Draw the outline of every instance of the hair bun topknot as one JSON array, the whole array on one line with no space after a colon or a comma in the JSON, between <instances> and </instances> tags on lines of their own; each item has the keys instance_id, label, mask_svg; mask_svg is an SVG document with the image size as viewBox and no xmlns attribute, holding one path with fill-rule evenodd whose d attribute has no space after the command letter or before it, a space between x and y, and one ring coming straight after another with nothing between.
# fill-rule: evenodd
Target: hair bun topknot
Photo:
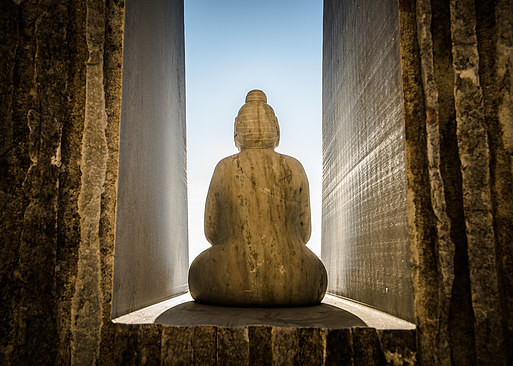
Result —
<instances>
[{"instance_id":1,"label":"hair bun topknot","mask_svg":"<svg viewBox=\"0 0 513 366\"><path fill-rule=\"evenodd\" d=\"M247 103L254 102L258 102L267 103L267 99L265 94L263 91L259 90L251 90L247 95L245 101Z\"/></svg>"}]
</instances>

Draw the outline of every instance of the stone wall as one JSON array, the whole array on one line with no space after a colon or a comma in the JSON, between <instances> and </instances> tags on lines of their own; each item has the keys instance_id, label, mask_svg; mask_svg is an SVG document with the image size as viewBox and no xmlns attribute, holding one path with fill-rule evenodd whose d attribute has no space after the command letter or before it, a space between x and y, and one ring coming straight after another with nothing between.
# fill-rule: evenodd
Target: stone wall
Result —
<instances>
[{"instance_id":1,"label":"stone wall","mask_svg":"<svg viewBox=\"0 0 513 366\"><path fill-rule=\"evenodd\" d=\"M399 21L403 91L408 213L418 354L414 356L413 332L379 331L369 328L338 330L251 327L168 327L157 325L124 325L111 323L111 315L121 103L124 2L115 0L27 1L0 1L0 84L0 342L0 365L102 364L175 364L208 361L219 364L311 363L388 364L412 363L415 357L423 365L512 364L513 252L512 116L513 14L511 1L478 2L468 1L399 1Z\"/></svg>"},{"instance_id":2,"label":"stone wall","mask_svg":"<svg viewBox=\"0 0 513 366\"><path fill-rule=\"evenodd\" d=\"M112 246L102 246L101 229L107 238L112 232L112 226L107 224L112 217L108 210L111 202L115 202L115 191L104 185L108 173L117 170L116 156L108 156L107 133L112 133L116 140L118 98L111 98L117 87L104 82L104 74L119 75L120 59L116 53L119 41L112 42L121 26L120 17L110 16L107 33L104 12L118 12L117 4L98 1L80 2L25 2L3 1L0 10L2 32L1 107L1 208L1 304L2 364L28 364L36 360L42 364L51 364L56 360L69 360L79 331L88 330L83 342L95 353L103 315L104 293L110 293L109 270L101 277L102 267L108 268L112 258ZM104 58L106 49L113 50Z\"/></svg>"},{"instance_id":3,"label":"stone wall","mask_svg":"<svg viewBox=\"0 0 513 366\"><path fill-rule=\"evenodd\" d=\"M1 153L0 202L1 208L1 323L0 364L90 364L99 357L102 337L106 340L110 331L116 195L118 162L123 26L123 1L86 0L62 2L2 1L0 11L2 62L0 73L1 91Z\"/></svg>"},{"instance_id":4,"label":"stone wall","mask_svg":"<svg viewBox=\"0 0 513 366\"><path fill-rule=\"evenodd\" d=\"M379 239L386 241L389 237L385 231L380 239L368 234L370 229L379 231L382 209L374 201L392 208L390 196L401 192L385 191L379 179L388 163L373 164L371 141L393 126L389 121L393 113L388 112L394 95L386 92L401 89L395 83L398 69L389 66L400 62L404 129L393 141L401 147L403 135L406 160L393 160L394 154L381 152L381 157L398 164L398 180L404 170L407 182L406 201L414 317L417 328L419 364L429 365L512 364L513 198L512 170L513 6L510 0L480 2L457 0L401 0L397 3L377 1L353 2L325 1L324 92L323 128L324 134L323 259L328 264L332 291L384 308L382 303L357 292L360 286L353 285L369 278L383 276L383 265L374 266L373 250L384 256ZM386 9L395 8L398 4L399 23ZM400 54L386 51L399 41ZM379 129L369 134L367 126L373 123ZM395 216L391 211L383 222ZM403 317L405 313L387 310ZM354 151L362 156L354 159Z\"/></svg>"},{"instance_id":5,"label":"stone wall","mask_svg":"<svg viewBox=\"0 0 513 366\"><path fill-rule=\"evenodd\" d=\"M462 0L443 1L433 0L400 0L401 60L403 84L409 228L414 299L420 365L504 365L513 363L513 290L513 221L512 140L513 42L513 3L507 0L478 2Z\"/></svg>"},{"instance_id":6,"label":"stone wall","mask_svg":"<svg viewBox=\"0 0 513 366\"><path fill-rule=\"evenodd\" d=\"M62 2L4 1L0 4L1 51L5 61L0 65L1 150L0 201L1 210L0 365L63 365L208 364L336 364L342 360L355 363L382 364L387 360L413 362L415 356L414 331L377 331L371 328L331 330L260 327L225 328L221 327L168 327L157 325L124 325L111 322L115 239L122 80L124 19L124 2L112 0L87 0ZM172 4L182 7L181 1Z\"/></svg>"},{"instance_id":7,"label":"stone wall","mask_svg":"<svg viewBox=\"0 0 513 366\"><path fill-rule=\"evenodd\" d=\"M113 304L113 318L187 291L188 251L188 242L185 140L185 76L183 4L179 1L148 0L127 2L125 13L124 52L118 193Z\"/></svg>"},{"instance_id":8,"label":"stone wall","mask_svg":"<svg viewBox=\"0 0 513 366\"><path fill-rule=\"evenodd\" d=\"M398 11L396 1L324 1L323 89L323 153L322 258L328 270L328 291L368 304L384 311L413 322L413 301L409 265L406 195L406 183L399 47Z\"/></svg>"},{"instance_id":9,"label":"stone wall","mask_svg":"<svg viewBox=\"0 0 513 366\"><path fill-rule=\"evenodd\" d=\"M363 365L367 366L382 365L415 365L415 330L378 330L371 328L333 329L305 328L289 328L258 326L240 327L201 326L187 327L174 327L155 324L147 325L136 325L118 324L112 339L112 350L102 355L99 365L228 365L241 366L252 365L256 366L269 365Z\"/></svg>"}]
</instances>

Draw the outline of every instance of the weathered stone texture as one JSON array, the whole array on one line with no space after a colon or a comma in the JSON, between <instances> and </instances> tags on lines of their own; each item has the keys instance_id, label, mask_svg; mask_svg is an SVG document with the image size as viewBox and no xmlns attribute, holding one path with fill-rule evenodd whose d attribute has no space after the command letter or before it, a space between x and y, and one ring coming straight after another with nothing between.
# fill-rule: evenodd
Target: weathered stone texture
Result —
<instances>
[{"instance_id":1,"label":"weathered stone texture","mask_svg":"<svg viewBox=\"0 0 513 366\"><path fill-rule=\"evenodd\" d=\"M511 282L512 188L511 154L507 154L506 129L499 122L501 116L497 107L503 97L504 86L508 84L501 75L512 65L499 56L503 50L499 39L508 39L508 32L497 24L511 24L513 15L502 2L491 2L421 0L417 1L400 1L400 24L407 165L409 224L415 309L420 365L508 364L512 362L511 349Z\"/></svg>"},{"instance_id":2,"label":"weathered stone texture","mask_svg":"<svg viewBox=\"0 0 513 366\"><path fill-rule=\"evenodd\" d=\"M249 346L249 363L257 365L272 365L272 327L264 326L248 326Z\"/></svg>"},{"instance_id":3,"label":"weathered stone texture","mask_svg":"<svg viewBox=\"0 0 513 366\"><path fill-rule=\"evenodd\" d=\"M102 324L107 319L110 323L110 302L111 282L107 271L101 271L101 261L109 258L100 249L100 237L108 239L112 231L117 173L117 149L120 101L121 39L123 20L123 3L118 1L24 2L2 2L2 54L7 56L1 75L2 86L6 85L1 94L5 111L2 115L2 167L5 171L1 178L2 217L2 330L1 355L3 364L53 364L88 363L98 357ZM113 243L111 239L106 245L112 254ZM106 171L110 174L106 185ZM111 15L106 21L106 12Z\"/></svg>"},{"instance_id":4,"label":"weathered stone texture","mask_svg":"<svg viewBox=\"0 0 513 366\"><path fill-rule=\"evenodd\" d=\"M107 365L113 364L134 365L143 364L182 365L332 365L415 365L415 331L401 330L392 331L388 330L377 331L372 328L325 329L321 328L286 328L257 326L228 328L212 326L172 327L155 324L149 325L137 325L115 324L116 331L114 339L115 351L109 355L103 355L98 364Z\"/></svg>"},{"instance_id":5,"label":"weathered stone texture","mask_svg":"<svg viewBox=\"0 0 513 366\"><path fill-rule=\"evenodd\" d=\"M122 78L123 50L124 18L124 1L109 1L106 3L104 57L104 80L105 90L111 91L105 94L105 110L108 123L105 129L105 134L107 142L108 154L106 163L105 182L101 198L101 212L99 229L100 245L103 298L102 311L103 315L101 335L100 353L107 353L112 351L113 344L112 340L114 329L113 325L110 321L112 317L111 311L113 286L114 256L115 229L119 148L119 133L121 113L120 101Z\"/></svg>"},{"instance_id":6,"label":"weathered stone texture","mask_svg":"<svg viewBox=\"0 0 513 366\"><path fill-rule=\"evenodd\" d=\"M36 359L42 364L52 364L57 354L60 322L59 313L62 275L59 264L63 245L62 215L65 211L61 203L69 182L66 178L72 167L66 165L68 156L62 156L69 148L71 126L77 122L70 101L73 94L74 76L79 79L84 46L80 42L79 32L73 33L69 15L74 13L72 4L25 2L21 5L8 1L1 3L2 75L1 158L2 173L0 178L1 222L1 310L2 335L1 350L2 364L29 363ZM41 338L33 335L45 334ZM80 100L80 92L75 95Z\"/></svg>"},{"instance_id":7,"label":"weathered stone texture","mask_svg":"<svg viewBox=\"0 0 513 366\"><path fill-rule=\"evenodd\" d=\"M217 356L217 328L213 326L199 326L195 327L163 327L162 351L161 356L163 364L168 365L203 365L216 364Z\"/></svg>"},{"instance_id":8,"label":"weathered stone texture","mask_svg":"<svg viewBox=\"0 0 513 366\"><path fill-rule=\"evenodd\" d=\"M232 366L241 365L245 365L249 364L249 346L248 327L217 327L217 338L216 342L217 350L216 349L217 356L216 360L217 364L234 365Z\"/></svg>"},{"instance_id":9,"label":"weathered stone texture","mask_svg":"<svg viewBox=\"0 0 513 366\"><path fill-rule=\"evenodd\" d=\"M105 22L105 4L101 1L89 0L87 4L86 19L86 40L88 55L86 67L86 93L80 163L81 177L80 192L78 196L78 212L81 232L74 292L71 305L71 363L79 365L90 365L98 358L100 349L100 335L103 318L102 313L101 262L99 228L101 212L101 197L105 181L106 162L108 154L105 130L107 123L105 109L105 94L103 86L103 65Z\"/></svg>"},{"instance_id":10,"label":"weathered stone texture","mask_svg":"<svg viewBox=\"0 0 513 366\"><path fill-rule=\"evenodd\" d=\"M123 20L124 2L115 0L35 1L0 1L0 84L0 350L0 364L12 365L94 363L101 365L174 364L225 364L236 356L246 364L424 364L513 364L513 183L512 174L513 8L510 0L487 2L399 1L399 12L408 211L417 342L413 331L374 330L366 328L344 329L304 329L265 327L220 328L211 326L177 327L114 324L110 322L120 111Z\"/></svg>"}]
</instances>

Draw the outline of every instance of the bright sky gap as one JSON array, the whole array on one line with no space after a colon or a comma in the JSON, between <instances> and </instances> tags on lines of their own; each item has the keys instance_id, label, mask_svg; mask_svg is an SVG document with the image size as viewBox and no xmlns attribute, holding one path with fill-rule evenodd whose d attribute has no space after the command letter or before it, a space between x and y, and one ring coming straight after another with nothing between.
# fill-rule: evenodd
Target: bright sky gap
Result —
<instances>
[{"instance_id":1,"label":"bright sky gap","mask_svg":"<svg viewBox=\"0 0 513 366\"><path fill-rule=\"evenodd\" d=\"M320 256L321 226L321 181L322 167L321 122L322 0L263 0L259 1L201 0L185 0L187 151L188 201L189 205L189 257L191 261L202 251L209 247L203 232L203 219L205 199L214 168L218 161L237 152L233 139L234 120L248 90L261 89L267 94L268 102L275 110L281 128L281 141L277 151L297 158L304 165L310 184L310 196L312 212L312 236L308 244L309 248Z\"/></svg>"}]
</instances>

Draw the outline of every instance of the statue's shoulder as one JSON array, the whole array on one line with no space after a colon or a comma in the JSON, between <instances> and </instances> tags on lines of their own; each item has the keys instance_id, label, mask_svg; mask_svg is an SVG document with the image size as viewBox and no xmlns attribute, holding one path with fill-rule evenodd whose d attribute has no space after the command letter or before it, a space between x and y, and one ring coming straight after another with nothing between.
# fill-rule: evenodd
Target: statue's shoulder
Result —
<instances>
[{"instance_id":1,"label":"statue's shoulder","mask_svg":"<svg viewBox=\"0 0 513 366\"><path fill-rule=\"evenodd\" d=\"M280 159L284 160L287 164L297 167L302 169L300 170L304 170L303 166L300 161L293 157L285 154L280 154L279 153Z\"/></svg>"},{"instance_id":2,"label":"statue's shoulder","mask_svg":"<svg viewBox=\"0 0 513 366\"><path fill-rule=\"evenodd\" d=\"M220 160L217 164L215 170L222 170L227 169L233 165L236 161L237 159L239 154L234 154Z\"/></svg>"}]
</instances>

